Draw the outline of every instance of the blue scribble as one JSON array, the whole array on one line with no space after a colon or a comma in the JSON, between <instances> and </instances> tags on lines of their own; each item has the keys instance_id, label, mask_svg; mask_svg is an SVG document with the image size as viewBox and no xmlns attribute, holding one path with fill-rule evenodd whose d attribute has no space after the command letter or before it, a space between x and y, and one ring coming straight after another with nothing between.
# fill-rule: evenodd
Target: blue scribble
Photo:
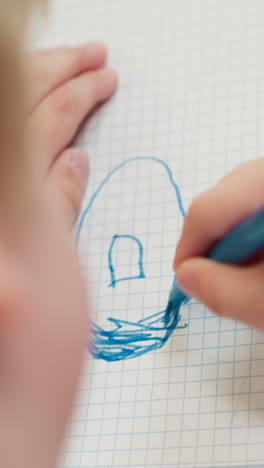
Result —
<instances>
[{"instance_id":1,"label":"blue scribble","mask_svg":"<svg viewBox=\"0 0 264 468\"><path fill-rule=\"evenodd\" d=\"M93 356L98 359L103 359L107 361L115 361L137 357L147 352L161 348L167 341L175 329L186 328L187 324L179 325L181 319L180 312L180 306L189 300L183 295L180 294L173 302L169 300L165 309L151 316L136 322L123 320L116 318L108 318L108 320L114 328L110 330L106 330L93 322L90 327L92 336L90 350ZM117 282L131 279L144 278L143 261L143 247L139 240L135 237L130 235L122 236L114 235L108 253L108 263L111 279L110 286L115 287ZM131 277L116 279L112 258L112 253L116 240L122 237L130 238L137 242L139 249L139 275ZM81 232L86 218L93 205L94 201L112 176L123 167L135 161L150 161L161 166L165 171L168 177L168 180L174 190L178 207L182 216L186 216L184 210L179 188L173 178L172 172L167 164L160 159L153 157L135 157L125 161L113 168L100 184L90 199L80 219L77 231L77 242L79 241Z\"/></svg>"},{"instance_id":2,"label":"blue scribble","mask_svg":"<svg viewBox=\"0 0 264 468\"><path fill-rule=\"evenodd\" d=\"M80 219L77 229L77 241L79 240L80 234L84 224L85 219L93 204L100 192L104 187L112 176L119 170L127 165L132 162L145 160L148 161L152 161L162 166L165 170L168 176L170 184L171 184L175 192L176 197L178 206L183 217L185 216L185 212L182 201L179 189L175 181L174 181L172 173L168 165L160 159L155 157L136 157L125 160L121 163L111 170L107 176L103 180L99 185L97 189L91 197L91 198L83 212Z\"/></svg>"},{"instance_id":3,"label":"blue scribble","mask_svg":"<svg viewBox=\"0 0 264 468\"><path fill-rule=\"evenodd\" d=\"M143 266L143 247L139 239L134 236L128 235L117 235L113 236L108 255L108 264L111 278L111 282L108 286L115 288L116 284L119 282L129 280L145 278L145 276ZM118 240L123 239L123 238L130 239L134 242L136 242L138 248L139 254L138 264L139 274L136 276L130 276L116 279L115 268L114 268L112 256L114 247Z\"/></svg>"}]
</instances>

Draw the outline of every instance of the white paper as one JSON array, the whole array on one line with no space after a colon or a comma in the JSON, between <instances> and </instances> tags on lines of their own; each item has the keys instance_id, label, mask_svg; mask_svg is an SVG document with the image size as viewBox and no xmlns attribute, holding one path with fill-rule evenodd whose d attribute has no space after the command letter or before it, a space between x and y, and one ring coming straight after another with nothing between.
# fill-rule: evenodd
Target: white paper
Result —
<instances>
[{"instance_id":1,"label":"white paper","mask_svg":"<svg viewBox=\"0 0 264 468\"><path fill-rule=\"evenodd\" d=\"M182 228L182 217L170 184L162 166L153 160L136 158L158 158L168 165L179 188L185 210L198 194L215 183L232 168L249 159L261 156L264 150L264 5L260 0L100 0L54 0L50 24L41 46L73 45L92 40L103 40L109 48L109 65L117 70L121 80L116 95L92 117L81 135L80 145L90 154L92 173L83 210L106 176L117 166L132 158L122 170L115 173L99 193L85 220L80 239L83 271L90 283L89 292L94 322L105 328L109 327L108 317L137 321L163 310L166 306L173 275L171 266L175 247ZM134 468L153 467L221 467L262 465L264 460L264 336L243 325L214 316L200 304L193 302L181 309L181 325L188 324L187 328L177 329L164 347L133 359L114 362L93 359L88 352L79 395L62 460L62 467L129 467ZM136 236L142 242L144 278L120 281L112 288L108 260L109 248L114 235ZM113 254L116 279L139 275L137 245L130 238L122 238Z\"/></svg>"}]
</instances>

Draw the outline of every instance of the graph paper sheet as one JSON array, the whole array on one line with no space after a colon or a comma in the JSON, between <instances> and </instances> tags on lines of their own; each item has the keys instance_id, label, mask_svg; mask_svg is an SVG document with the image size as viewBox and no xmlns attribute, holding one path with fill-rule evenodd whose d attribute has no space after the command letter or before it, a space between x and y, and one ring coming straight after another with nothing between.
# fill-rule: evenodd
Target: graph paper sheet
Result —
<instances>
[{"instance_id":1,"label":"graph paper sheet","mask_svg":"<svg viewBox=\"0 0 264 468\"><path fill-rule=\"evenodd\" d=\"M82 268L88 284L93 322L106 329L110 326L109 317L136 322L164 310L173 278L171 266L175 247L181 231L183 218L164 164L170 169L174 182L178 185L185 211L198 193L213 185L231 169L244 161L264 154L264 5L262 0L123 0L55 0L52 7L50 24L41 46L72 45L93 40L105 40L110 52L109 64L117 70L120 78L119 88L113 99L93 115L81 134L80 144L90 155L92 171L91 179L83 207L84 211L96 194L83 221L79 244ZM240 324L214 316L200 304L193 302L181 308L180 326L163 347L135 358L111 362L92 358L88 350L78 398L62 458L62 467L134 467L189 467L262 466L264 461L264 340L263 335ZM114 265L114 274L109 267L109 254ZM135 238L140 242L143 258L139 261L139 244ZM108 254L115 235L117 240Z\"/></svg>"}]
</instances>

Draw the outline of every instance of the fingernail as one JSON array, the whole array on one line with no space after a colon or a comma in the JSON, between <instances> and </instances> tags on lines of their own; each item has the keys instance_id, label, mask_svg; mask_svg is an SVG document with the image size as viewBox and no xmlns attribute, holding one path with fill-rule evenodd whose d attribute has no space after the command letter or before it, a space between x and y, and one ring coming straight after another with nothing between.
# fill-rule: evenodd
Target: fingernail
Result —
<instances>
[{"instance_id":1,"label":"fingernail","mask_svg":"<svg viewBox=\"0 0 264 468\"><path fill-rule=\"evenodd\" d=\"M87 48L89 55L90 58L92 56L90 55L96 56L102 53L106 53L106 47L101 43L97 41L92 42L88 43L84 46Z\"/></svg>"},{"instance_id":2,"label":"fingernail","mask_svg":"<svg viewBox=\"0 0 264 468\"><path fill-rule=\"evenodd\" d=\"M198 299L195 292L195 289L192 278L188 273L183 271L182 273L181 271L177 274L176 281L177 279L177 283L180 288L188 297L192 298L196 298Z\"/></svg>"},{"instance_id":3,"label":"fingernail","mask_svg":"<svg viewBox=\"0 0 264 468\"><path fill-rule=\"evenodd\" d=\"M108 68L104 68L100 70L98 70L98 77L102 82L103 89L106 91L106 94L112 93L116 88L118 83L118 79L117 74L114 70Z\"/></svg>"},{"instance_id":4,"label":"fingernail","mask_svg":"<svg viewBox=\"0 0 264 468\"><path fill-rule=\"evenodd\" d=\"M87 156L82 152L77 150L73 150L71 154L70 161L70 165L71 167L74 171L83 184L86 184L88 174L89 170L89 164Z\"/></svg>"},{"instance_id":5,"label":"fingernail","mask_svg":"<svg viewBox=\"0 0 264 468\"><path fill-rule=\"evenodd\" d=\"M176 270L177 269L179 265L182 261L184 259L182 246L181 241L181 237L180 240L178 242L175 253L173 265L174 270Z\"/></svg>"}]
</instances>

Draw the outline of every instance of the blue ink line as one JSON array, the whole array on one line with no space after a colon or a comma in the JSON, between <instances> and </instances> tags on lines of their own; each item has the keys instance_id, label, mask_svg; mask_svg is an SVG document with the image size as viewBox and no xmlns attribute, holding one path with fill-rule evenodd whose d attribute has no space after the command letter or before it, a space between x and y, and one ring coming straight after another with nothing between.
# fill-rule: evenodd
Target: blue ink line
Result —
<instances>
[{"instance_id":1,"label":"blue ink line","mask_svg":"<svg viewBox=\"0 0 264 468\"><path fill-rule=\"evenodd\" d=\"M119 170L124 167L128 164L135 161L143 161L141 160L151 161L155 162L163 166L167 173L171 184L175 191L176 196L177 200L178 206L183 217L185 216L185 212L182 201L179 189L173 178L172 172L168 165L160 159L155 157L135 157L124 161L111 170L109 174L105 178L99 185L97 189L92 196L85 209L81 217L77 230L77 241L79 241L80 234L86 217L92 206L96 198L100 192L112 176Z\"/></svg>"},{"instance_id":2,"label":"blue ink line","mask_svg":"<svg viewBox=\"0 0 264 468\"><path fill-rule=\"evenodd\" d=\"M111 282L108 286L115 288L116 284L119 282L128 280L145 278L145 276L143 266L143 247L139 239L134 236L130 235L114 235L109 249L108 256L108 264L111 278ZM115 273L115 269L113 265L112 255L114 246L115 245L117 240L122 239L122 238L126 238L135 241L138 247L139 255L138 265L139 271L139 275L135 276L126 277L118 279L116 279Z\"/></svg>"},{"instance_id":3,"label":"blue ink line","mask_svg":"<svg viewBox=\"0 0 264 468\"><path fill-rule=\"evenodd\" d=\"M187 324L179 325L181 318L179 311L182 304L188 301L184 295L180 295L172 301L168 301L166 309L137 322L127 321L115 318L108 318L108 322L112 324L114 328L110 330L106 330L94 323L90 326L92 337L90 349L93 356L98 359L103 359L107 361L115 361L137 357L150 351L160 349L167 341L175 329L187 328ZM79 241L81 232L86 218L93 205L95 200L109 180L117 171L129 164L136 161L151 161L163 167L168 176L169 182L174 190L178 207L183 218L185 213L178 185L174 181L172 173L168 165L160 159L153 157L134 157L123 162L110 171L100 184L90 199L80 219L77 231L77 242ZM133 279L135 277L125 278L118 280L115 279L115 271L112 261L112 252L116 239L122 237L130 238L134 240L138 243L140 256L139 260L140 276L135 278L144 277L143 264L143 247L139 240L133 236L128 235L126 236L114 236L108 254L108 262L111 279L111 284L114 288L118 281Z\"/></svg>"}]
</instances>

